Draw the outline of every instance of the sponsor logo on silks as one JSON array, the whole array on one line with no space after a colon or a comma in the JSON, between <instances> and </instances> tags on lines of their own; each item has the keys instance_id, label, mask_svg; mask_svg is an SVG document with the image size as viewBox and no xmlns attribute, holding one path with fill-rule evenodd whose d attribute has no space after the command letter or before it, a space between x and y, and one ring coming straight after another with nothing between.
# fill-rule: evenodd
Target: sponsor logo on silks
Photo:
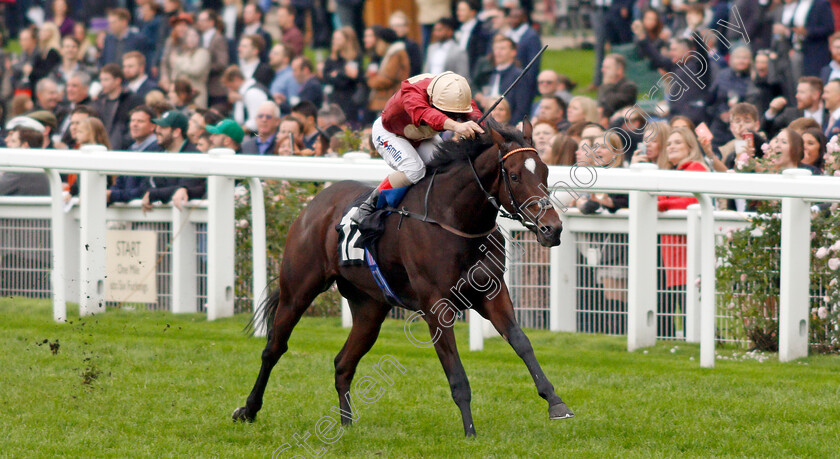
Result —
<instances>
[{"instance_id":1,"label":"sponsor logo on silks","mask_svg":"<svg viewBox=\"0 0 840 459\"><path fill-rule=\"evenodd\" d=\"M401 152L387 141L382 140L381 136L378 136L376 140L379 147L380 153L387 153L391 156L394 161L401 161Z\"/></svg>"}]
</instances>

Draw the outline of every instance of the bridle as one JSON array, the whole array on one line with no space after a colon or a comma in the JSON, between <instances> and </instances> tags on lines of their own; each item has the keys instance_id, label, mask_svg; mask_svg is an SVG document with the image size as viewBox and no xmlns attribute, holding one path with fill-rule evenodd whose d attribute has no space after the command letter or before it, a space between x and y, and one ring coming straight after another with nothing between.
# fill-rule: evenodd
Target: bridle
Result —
<instances>
[{"instance_id":1,"label":"bridle","mask_svg":"<svg viewBox=\"0 0 840 459\"><path fill-rule=\"evenodd\" d=\"M500 147L498 163L500 167L507 193L510 199L511 208L514 209L514 213L509 213L501 206L493 195L486 190L482 183L471 158L469 159L469 163L473 172L476 182L488 201L496 208L502 217L520 222L524 226L529 229L534 230L538 228L534 222L522 215L519 204L514 196L509 172L505 166L505 160L515 154L522 152L531 151L538 154L537 149L530 147L522 147L507 152L503 155ZM552 207L552 204L547 196L541 198L533 204L539 204L541 210Z\"/></svg>"}]
</instances>

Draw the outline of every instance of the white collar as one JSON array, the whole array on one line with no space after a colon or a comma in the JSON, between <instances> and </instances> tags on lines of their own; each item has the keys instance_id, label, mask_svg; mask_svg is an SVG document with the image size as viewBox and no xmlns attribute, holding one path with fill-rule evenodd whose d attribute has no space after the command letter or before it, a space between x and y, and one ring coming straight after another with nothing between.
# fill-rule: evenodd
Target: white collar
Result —
<instances>
[{"instance_id":1,"label":"white collar","mask_svg":"<svg viewBox=\"0 0 840 459\"><path fill-rule=\"evenodd\" d=\"M527 31L529 26L527 22L525 22L515 29L513 29L508 32L508 36L512 39L518 44L521 39Z\"/></svg>"}]
</instances>

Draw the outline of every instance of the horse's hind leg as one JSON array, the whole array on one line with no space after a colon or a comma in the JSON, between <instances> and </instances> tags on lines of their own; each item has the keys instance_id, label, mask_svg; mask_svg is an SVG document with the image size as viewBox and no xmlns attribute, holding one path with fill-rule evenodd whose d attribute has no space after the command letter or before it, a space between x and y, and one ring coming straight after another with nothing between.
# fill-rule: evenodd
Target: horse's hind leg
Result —
<instances>
[{"instance_id":1,"label":"horse's hind leg","mask_svg":"<svg viewBox=\"0 0 840 459\"><path fill-rule=\"evenodd\" d=\"M352 413L352 406L350 402L350 387L358 364L362 357L371 349L379 335L381 325L392 307L368 298L364 301L354 300L350 301L353 314L353 323L352 328L345 344L334 360L335 366L335 386L338 394L341 413L341 420L343 425L350 425L357 414Z\"/></svg>"},{"instance_id":2,"label":"horse's hind leg","mask_svg":"<svg viewBox=\"0 0 840 459\"><path fill-rule=\"evenodd\" d=\"M258 378L247 400L246 405L235 410L233 414L233 420L253 421L262 406L264 392L271 372L282 355L287 351L289 338L298 321L317 295L326 290L329 284L322 274L311 268L299 269L283 269L280 279L280 286L271 295L265 306L268 310L275 310L274 319L269 334L268 342L262 353L262 362Z\"/></svg>"},{"instance_id":3,"label":"horse's hind leg","mask_svg":"<svg viewBox=\"0 0 840 459\"><path fill-rule=\"evenodd\" d=\"M496 329L512 347L517 354L525 363L533 379L540 396L549 403L549 419L562 419L574 417L573 413L556 393L554 387L544 373L535 356L531 343L516 321L508 291L505 287L501 292L492 299L486 299L482 304L475 308L477 312L490 321Z\"/></svg>"}]
</instances>

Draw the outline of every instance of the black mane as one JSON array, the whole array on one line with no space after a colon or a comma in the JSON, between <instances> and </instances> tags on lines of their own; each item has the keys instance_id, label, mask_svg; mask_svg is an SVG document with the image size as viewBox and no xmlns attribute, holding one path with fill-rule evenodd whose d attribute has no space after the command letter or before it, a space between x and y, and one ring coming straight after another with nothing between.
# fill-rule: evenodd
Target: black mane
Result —
<instances>
[{"instance_id":1,"label":"black mane","mask_svg":"<svg viewBox=\"0 0 840 459\"><path fill-rule=\"evenodd\" d=\"M455 164L465 162L470 159L474 159L493 145L493 141L490 133L490 129L497 132L508 142L518 145L526 145L527 143L522 132L517 129L503 126L489 116L485 121L483 127L485 131L483 135L469 139L457 141L453 140L447 140L438 145L431 161L427 166L430 170L442 171Z\"/></svg>"}]
</instances>

